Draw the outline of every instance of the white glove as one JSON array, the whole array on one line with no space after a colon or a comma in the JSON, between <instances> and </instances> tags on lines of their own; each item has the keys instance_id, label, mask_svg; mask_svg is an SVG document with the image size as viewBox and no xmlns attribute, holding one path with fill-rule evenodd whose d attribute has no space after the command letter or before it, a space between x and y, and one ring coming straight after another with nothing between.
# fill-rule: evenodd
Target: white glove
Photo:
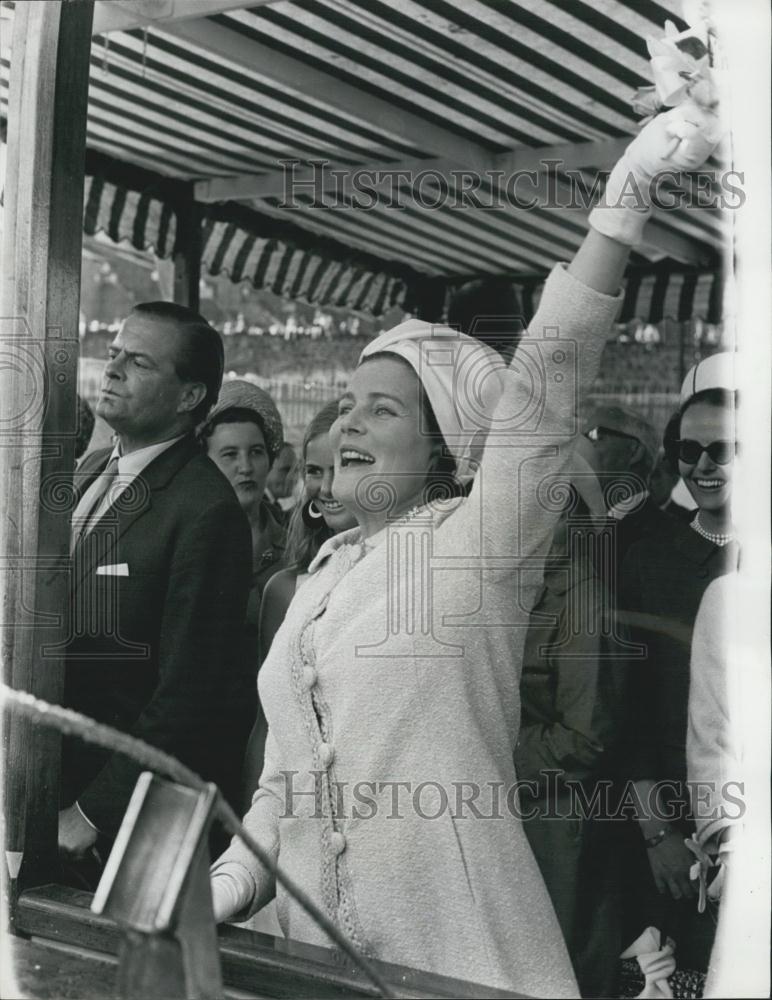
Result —
<instances>
[{"instance_id":1,"label":"white glove","mask_svg":"<svg viewBox=\"0 0 772 1000\"><path fill-rule=\"evenodd\" d=\"M645 978L644 988L637 998L672 998L672 990L667 979L676 971L676 961L674 957L675 944L669 937L663 945L660 933L653 927L648 927L636 940L632 945L621 954L620 959L636 959Z\"/></svg>"},{"instance_id":2,"label":"white glove","mask_svg":"<svg viewBox=\"0 0 772 1000\"><path fill-rule=\"evenodd\" d=\"M248 908L254 896L254 885L247 871L239 865L228 864L221 867L211 877L212 900L215 923L218 924L231 918Z\"/></svg>"},{"instance_id":3,"label":"white glove","mask_svg":"<svg viewBox=\"0 0 772 1000\"><path fill-rule=\"evenodd\" d=\"M640 242L645 224L651 213L651 183L654 177L664 171L696 170L706 161L716 147L722 135L723 129L718 114L689 100L650 121L627 148L609 176L602 203L590 212L589 223L595 230L626 245L634 246Z\"/></svg>"}]
</instances>

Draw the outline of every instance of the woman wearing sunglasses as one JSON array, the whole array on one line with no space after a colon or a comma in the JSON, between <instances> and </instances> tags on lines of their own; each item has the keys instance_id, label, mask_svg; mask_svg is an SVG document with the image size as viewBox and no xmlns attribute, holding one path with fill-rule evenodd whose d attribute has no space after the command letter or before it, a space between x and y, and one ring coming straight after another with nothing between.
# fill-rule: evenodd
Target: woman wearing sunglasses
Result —
<instances>
[{"instance_id":1,"label":"woman wearing sunglasses","mask_svg":"<svg viewBox=\"0 0 772 1000\"><path fill-rule=\"evenodd\" d=\"M695 830L686 783L686 741L691 641L697 611L706 588L714 580L736 569L738 553L731 516L731 496L735 441L735 398L731 355L721 353L692 367L682 386L676 450L679 472L698 509L689 524L673 518L661 534L631 548L622 566L619 603L621 620L630 626L633 641L641 644L643 658L632 666L631 712L635 713L628 750L624 757L624 777L633 780L639 805L638 820L630 832L626 932L631 942L650 925L674 938L679 968L706 970L715 926L710 913L698 914L695 896L698 889L688 875L695 858L683 842Z\"/></svg>"},{"instance_id":2,"label":"woman wearing sunglasses","mask_svg":"<svg viewBox=\"0 0 772 1000\"><path fill-rule=\"evenodd\" d=\"M731 492L732 470L735 448L731 425L734 398L727 389L716 388L703 391L693 397L682 407L677 448L679 473L698 508L690 526L702 536L722 547L733 537L731 518Z\"/></svg>"}]
</instances>

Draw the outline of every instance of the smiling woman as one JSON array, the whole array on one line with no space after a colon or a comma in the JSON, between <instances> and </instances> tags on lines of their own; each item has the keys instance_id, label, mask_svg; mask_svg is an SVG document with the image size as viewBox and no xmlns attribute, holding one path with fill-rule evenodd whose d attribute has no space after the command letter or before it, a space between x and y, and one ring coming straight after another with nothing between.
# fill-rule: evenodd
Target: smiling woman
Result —
<instances>
[{"instance_id":1,"label":"smiling woman","mask_svg":"<svg viewBox=\"0 0 772 1000\"><path fill-rule=\"evenodd\" d=\"M369 358L353 373L348 391L340 401L338 418L331 428L330 437L335 459L335 493L338 500L354 513L365 537L375 534L385 525L387 516L394 516L423 503L427 472L439 456L443 444L428 435L424 429L418 377L409 365L396 356L377 355ZM373 486L388 484L394 493L389 505L368 503Z\"/></svg>"},{"instance_id":2,"label":"smiling woman","mask_svg":"<svg viewBox=\"0 0 772 1000\"><path fill-rule=\"evenodd\" d=\"M478 340L442 326L409 319L365 347L330 434L335 464L334 495L355 515L359 526L329 538L309 567L309 578L296 593L259 675L259 695L268 721L265 766L244 823L365 954L530 995L573 996L578 990L571 963L517 809L517 778L512 756L519 729L524 620L534 603L559 510L545 498L543 486L566 476L576 431L575 412L593 377L620 300L618 290L631 245L640 239L648 211L620 201L591 215L591 229L570 266L556 266L511 365ZM287 937L323 944L323 933L274 879L236 840L212 869L216 919L246 919L276 895L278 919ZM653 172L672 166L696 168L712 149L710 115L692 107L686 120L679 109L655 118L632 143L615 171L647 192ZM450 468L469 494L434 496L437 474ZM488 799L484 813L458 792L500 791L499 807Z\"/></svg>"},{"instance_id":3,"label":"smiling woman","mask_svg":"<svg viewBox=\"0 0 772 1000\"><path fill-rule=\"evenodd\" d=\"M732 473L735 454L734 430L735 416L735 394L723 388L701 391L686 402L681 411L678 451L679 472L699 509L692 523L694 529L710 540L728 541L732 537L731 504Z\"/></svg>"},{"instance_id":4,"label":"smiling woman","mask_svg":"<svg viewBox=\"0 0 772 1000\"><path fill-rule=\"evenodd\" d=\"M421 361L404 356L405 333L412 325L408 322L379 337L362 352L362 360L339 404L338 416L329 433L336 464L336 498L355 515L365 537L378 532L388 520L414 507L420 507L432 496L458 496L463 492L456 460L442 433L432 402L430 389L420 380ZM477 360L486 376L491 376L496 396L500 389L496 371L504 367L497 354L476 344ZM372 503L372 496L389 484L389 503Z\"/></svg>"}]
</instances>

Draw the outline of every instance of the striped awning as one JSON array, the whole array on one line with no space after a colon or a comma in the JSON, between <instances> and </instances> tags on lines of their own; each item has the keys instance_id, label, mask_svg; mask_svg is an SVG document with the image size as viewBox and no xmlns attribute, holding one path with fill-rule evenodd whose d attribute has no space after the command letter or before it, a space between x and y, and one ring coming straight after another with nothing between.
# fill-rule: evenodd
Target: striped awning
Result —
<instances>
[{"instance_id":1,"label":"striped awning","mask_svg":"<svg viewBox=\"0 0 772 1000\"><path fill-rule=\"evenodd\" d=\"M270 217L262 217L249 207L234 205L192 206L189 189L170 186L165 178L147 171L126 172L121 165L101 155L88 155L84 211L84 230L87 236L102 232L117 244L127 242L137 250L152 250L159 258L168 258L181 249L186 231L178 222L194 207L200 220L202 271L211 275L226 273L234 282L251 281L254 286L323 306L338 306L379 315L396 305L411 309L423 276L398 266L390 268L376 258L361 252L348 251L329 240L309 238L304 232Z\"/></svg>"},{"instance_id":2,"label":"striped awning","mask_svg":"<svg viewBox=\"0 0 772 1000\"><path fill-rule=\"evenodd\" d=\"M309 247L302 232L297 235L301 243L293 243L293 234L274 230L276 222L235 206L209 206L204 210L202 229L202 266L211 276L225 272L235 281L250 281L256 287L323 306L346 307L379 315L395 304L412 311L419 301L419 286L427 281L421 275L401 276L387 274L377 260L354 255L348 258L333 255L328 246ZM177 245L177 205L147 173L142 190L133 190L114 178L108 160L88 157L93 174L87 176L83 229L89 236L104 231L115 243L128 243L138 250L151 250L160 258L170 258ZM696 316L715 324L722 316L722 283L720 270L675 269L671 262L663 262L653 272L648 269L631 269L625 279L625 294L619 321L635 319L655 323L665 319L686 320ZM526 321L534 314L543 285L542 277L516 279Z\"/></svg>"},{"instance_id":3,"label":"striped awning","mask_svg":"<svg viewBox=\"0 0 772 1000\"><path fill-rule=\"evenodd\" d=\"M87 142L92 163L122 165L122 171L91 169L86 196L86 232L103 229L113 238L155 248L160 256L173 252L180 219L194 208L203 225L202 261L207 270L316 303L380 312L395 304L413 309L426 279L453 285L470 278L508 275L532 295L554 261L571 257L586 232L587 208L569 204L576 191L589 190L638 123L629 100L636 87L650 83L645 36L660 33L667 18L681 25L679 0L345 0L269 0L199 18L155 22L95 36L92 49ZM681 207L657 213L647 241L632 258L626 309L679 317L721 299L717 273L724 234L719 209ZM535 206L506 195L507 183L553 151L555 166L540 172ZM7 114L9 52L1 52L0 115ZM328 163L311 185L305 172L311 159ZM375 173L390 180L362 190L361 180ZM718 291L700 295L706 281ZM13 4L5 4L4 17L12 19Z\"/></svg>"}]
</instances>

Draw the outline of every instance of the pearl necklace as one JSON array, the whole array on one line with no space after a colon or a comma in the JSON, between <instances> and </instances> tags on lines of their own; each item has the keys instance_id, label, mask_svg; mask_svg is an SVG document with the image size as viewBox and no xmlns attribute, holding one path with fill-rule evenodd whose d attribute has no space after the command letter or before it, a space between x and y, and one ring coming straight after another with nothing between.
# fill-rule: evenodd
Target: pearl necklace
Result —
<instances>
[{"instance_id":1,"label":"pearl necklace","mask_svg":"<svg viewBox=\"0 0 772 1000\"><path fill-rule=\"evenodd\" d=\"M692 528L699 534L714 544L721 547L726 545L734 539L734 532L722 533L711 532L703 527L700 521L699 512L691 523Z\"/></svg>"}]
</instances>

